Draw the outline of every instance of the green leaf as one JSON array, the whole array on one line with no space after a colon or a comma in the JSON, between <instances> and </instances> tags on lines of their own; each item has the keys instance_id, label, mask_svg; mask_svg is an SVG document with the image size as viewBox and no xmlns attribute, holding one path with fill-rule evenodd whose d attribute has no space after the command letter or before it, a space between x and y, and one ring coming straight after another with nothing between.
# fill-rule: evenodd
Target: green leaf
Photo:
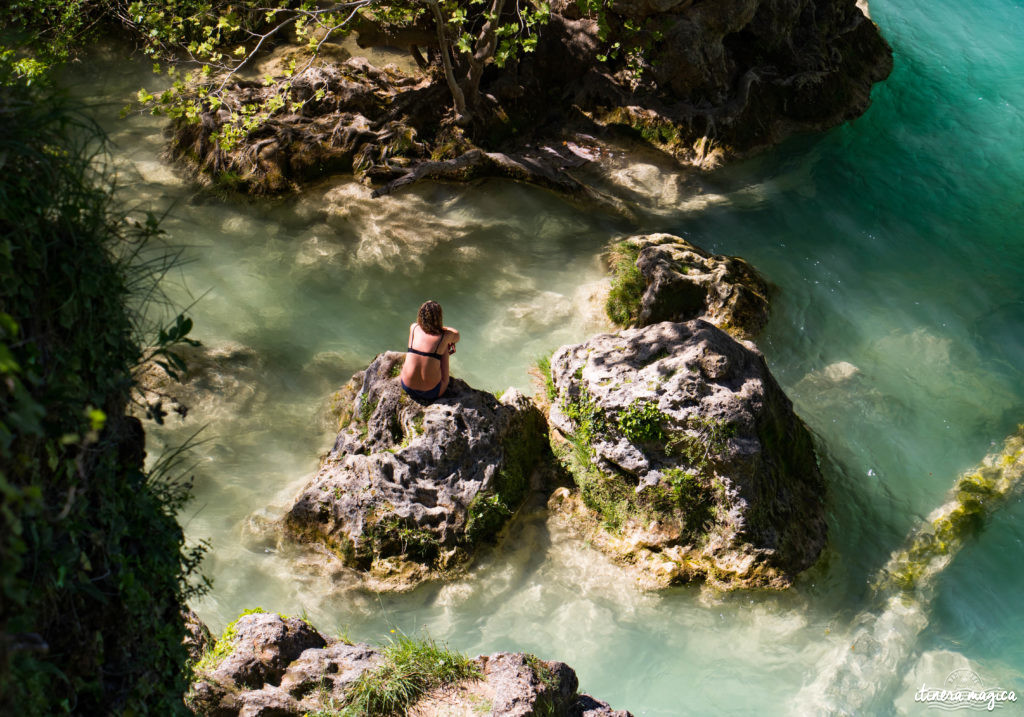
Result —
<instances>
[{"instance_id":1,"label":"green leaf","mask_svg":"<svg viewBox=\"0 0 1024 717\"><path fill-rule=\"evenodd\" d=\"M16 373L21 371L20 366L9 349L6 344L0 344L0 374Z\"/></svg>"},{"instance_id":2,"label":"green leaf","mask_svg":"<svg viewBox=\"0 0 1024 717\"><path fill-rule=\"evenodd\" d=\"M90 423L90 430L98 432L102 431L107 419L105 412L100 409L93 407L87 407L85 414Z\"/></svg>"}]
</instances>

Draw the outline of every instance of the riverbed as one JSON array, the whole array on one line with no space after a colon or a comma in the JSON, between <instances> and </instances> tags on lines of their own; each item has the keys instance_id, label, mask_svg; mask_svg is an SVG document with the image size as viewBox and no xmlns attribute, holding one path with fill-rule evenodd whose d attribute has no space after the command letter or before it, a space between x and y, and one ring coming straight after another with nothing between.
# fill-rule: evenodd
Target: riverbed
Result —
<instances>
[{"instance_id":1,"label":"riverbed","mask_svg":"<svg viewBox=\"0 0 1024 717\"><path fill-rule=\"evenodd\" d=\"M202 193L162 158L164 119L140 115L116 116L140 86L158 84L145 65L109 55L80 77L100 122L111 133L113 159L126 203L166 214L162 225L187 261L164 282L171 302L188 308L204 345L242 350L246 359L221 369L235 372L231 400L202 402L182 421L172 415L163 429L148 428L151 455L205 427L191 453L196 497L179 516L189 539L212 541L204 570L215 587L193 607L216 632L246 607L307 615L320 629L380 643L395 630L428 634L467 654L520 649L573 665L585 690L637 715L790 713L870 601L869 580L922 517L940 503L953 481L1024 420L1024 43L1024 5L1018 0L980 0L976 3L877 0L870 12L895 50L895 71L873 94L873 107L861 118L821 135L798 137L767 153L703 177L681 172L651 153L613 156L617 181L644 195L636 222L580 207L545 191L504 181L420 185L396 196L371 199L366 188L341 178L321 182L294 198L253 201ZM777 288L770 323L758 343L776 377L815 436L828 489L830 546L820 563L785 593L713 594L696 586L645 594L599 553L549 521L537 506L518 516L501 546L485 553L465 578L392 597L351 590L350 581L308 565L300 552L267 539L260 529L286 509L334 438L321 416L330 393L384 349L402 349L417 306L428 297L443 303L446 322L463 332L452 373L483 389L534 388L527 370L539 356L608 328L600 312L602 253L615 237L655 231L672 231L713 252L744 256ZM937 596L904 664L878 675L889 685L872 712L922 714L912 698L923 682L939 687L953 669L967 667L988 684L1024 691L1024 572L1024 506L1017 498L978 534L939 579Z\"/></svg>"}]
</instances>

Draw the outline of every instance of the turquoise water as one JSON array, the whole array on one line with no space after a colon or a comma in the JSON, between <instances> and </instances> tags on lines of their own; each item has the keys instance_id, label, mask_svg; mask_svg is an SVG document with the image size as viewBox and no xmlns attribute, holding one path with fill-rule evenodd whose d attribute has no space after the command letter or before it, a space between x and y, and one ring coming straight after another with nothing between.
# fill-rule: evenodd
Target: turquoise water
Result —
<instances>
[{"instance_id":1,"label":"turquoise water","mask_svg":"<svg viewBox=\"0 0 1024 717\"><path fill-rule=\"evenodd\" d=\"M152 452L207 423L206 442L196 450L196 500L181 515L189 537L214 542L206 569L216 589L194 606L215 630L252 605L292 614L305 611L319 627L378 642L395 629L428 632L468 654L519 648L574 665L584 689L638 715L789 713L816 708L807 691L870 603L867 582L919 520L940 503L958 473L973 466L1024 417L1024 2L989 0L969 4L873 2L871 12L895 50L896 68L863 118L823 135L802 138L701 180L673 175L662 163L636 156L618 174L651 197L636 225L582 210L542 191L496 181L466 187L424 186L397 198L370 200L363 188L341 181L326 182L294 200L242 204L198 194L159 159L161 122L150 117L108 122L127 195L146 206L171 209L165 227L193 261L174 275L169 291L179 304L204 293L191 312L207 345L238 344L254 352L246 366L220 369L238 382L197 404L186 423L150 433ZM481 388L530 387L526 369L538 354L605 328L593 297L604 273L598 255L609 240L626 232L674 231L713 251L743 255L778 287L771 322L758 345L818 440L829 492L831 546L824 560L787 594L710 595L695 587L640 594L614 566L534 509L519 517L503 546L484 555L466 579L396 597L352 592L346 578L312 566L303 554L269 540L259 527L285 510L332 439L317 416L328 394L381 349L401 347L417 304L435 297L464 336L452 370ZM887 685L869 713L924 713L912 698L922 681L939 687L953 668L968 666L986 681L1024 692L1024 574L1024 506L1018 498L989 524L940 577L935 602L922 607L923 629L908 637L910 658L873 676ZM119 106L149 77L110 71L94 82L98 102Z\"/></svg>"}]
</instances>

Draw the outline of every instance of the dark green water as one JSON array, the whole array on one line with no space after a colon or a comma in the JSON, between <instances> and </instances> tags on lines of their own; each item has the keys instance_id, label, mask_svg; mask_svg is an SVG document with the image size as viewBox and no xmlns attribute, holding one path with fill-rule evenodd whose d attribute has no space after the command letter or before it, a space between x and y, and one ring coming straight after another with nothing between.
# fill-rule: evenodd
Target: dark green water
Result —
<instances>
[{"instance_id":1,"label":"dark green water","mask_svg":"<svg viewBox=\"0 0 1024 717\"><path fill-rule=\"evenodd\" d=\"M243 373L230 402L198 405L187 424L152 434L153 448L179 440L204 420L210 440L197 451L197 500L181 516L190 537L214 539L208 568L216 589L195 607L215 630L253 605L292 614L304 611L321 627L380 642L393 627L413 632L422 628L466 653L520 648L573 664L585 689L639 715L784 713L814 708L805 691L849 634L853 617L869 606L867 582L920 519L940 503L957 474L975 464L1024 417L1024 3L1012 0L879 2L870 9L896 51L896 68L863 118L820 136L802 138L698 182L637 158L621 174L651 196L641 224L632 227L579 209L543 192L499 181L468 187L423 186L397 199L372 200L356 185L332 181L291 202L240 204L199 198L159 160L161 122L147 118L109 122L127 192L141 203L173 209L165 225L175 240L192 246L173 298L210 291L193 310L199 336L212 345L234 342L252 348L260 360ZM597 255L621 232L676 232L711 250L744 256L778 287L771 323L758 345L818 439L828 482L832 545L827 558L788 594L710 596L695 588L644 595L601 556L534 513L517 522L503 547L485 556L467 579L393 598L346 592L343 581L252 535L250 517L280 515L312 471L331 436L316 424L316 412L331 389L384 348L401 348L414 309L425 297L439 300L465 337L452 370L482 388L530 387L526 370L536 355L604 328L588 297L603 274ZM922 681L939 686L953 668L970 667L987 682L1024 691L1024 572L1024 508L1018 498L992 521L939 578L937 598L922 612L923 628L907 636L910 657L891 669L882 650L874 677L889 685L871 712L923 714L912 698ZM96 94L120 106L147 77L110 70L96 81Z\"/></svg>"}]
</instances>

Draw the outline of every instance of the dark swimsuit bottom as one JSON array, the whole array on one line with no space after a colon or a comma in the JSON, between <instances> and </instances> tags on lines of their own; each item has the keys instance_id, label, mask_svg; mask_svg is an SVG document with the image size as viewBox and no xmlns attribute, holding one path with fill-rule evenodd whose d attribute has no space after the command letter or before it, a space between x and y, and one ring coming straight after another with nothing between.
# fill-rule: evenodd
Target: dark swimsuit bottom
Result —
<instances>
[{"instance_id":1,"label":"dark swimsuit bottom","mask_svg":"<svg viewBox=\"0 0 1024 717\"><path fill-rule=\"evenodd\" d=\"M426 390L421 390L410 388L401 380L402 389L412 398L421 401L431 401L437 399L440 394L443 377L434 388ZM430 358L434 358L440 361L443 357L436 352L444 339L444 333L442 330L442 336L436 345L433 352L425 352L415 349L411 346L408 347L407 352ZM413 332L413 337L415 334L415 326Z\"/></svg>"}]
</instances>

